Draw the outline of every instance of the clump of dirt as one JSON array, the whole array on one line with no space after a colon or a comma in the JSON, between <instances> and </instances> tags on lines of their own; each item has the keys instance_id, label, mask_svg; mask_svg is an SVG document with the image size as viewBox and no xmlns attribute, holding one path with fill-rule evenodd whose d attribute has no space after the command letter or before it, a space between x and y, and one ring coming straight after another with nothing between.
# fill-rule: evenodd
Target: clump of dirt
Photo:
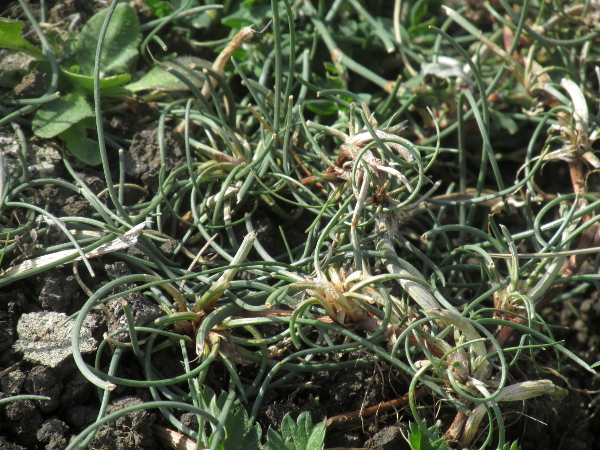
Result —
<instances>
[{"instance_id":1,"label":"clump of dirt","mask_svg":"<svg viewBox=\"0 0 600 450\"><path fill-rule=\"evenodd\" d=\"M163 448L156 441L152 427L157 417L154 413L144 410L139 410L119 417L114 424L101 426L90 444L90 448L95 448L129 450L146 449L150 450ZM140 398L134 397L125 397L112 402L107 409L107 415L128 407L144 403Z\"/></svg>"},{"instance_id":2,"label":"clump of dirt","mask_svg":"<svg viewBox=\"0 0 600 450\"><path fill-rule=\"evenodd\" d=\"M127 329L128 324L124 311L124 303L125 301L130 309L133 320L135 326L143 326L164 315L164 311L140 292L127 293L123 296L109 301L106 305L106 311L108 315L108 332L112 333L118 330L122 330ZM109 279L116 280L132 273L123 261L118 261L113 264L107 264L105 267ZM131 284L123 284L116 290L122 292L136 287ZM114 338L118 340L123 340L129 337L126 333L121 333Z\"/></svg>"},{"instance_id":3,"label":"clump of dirt","mask_svg":"<svg viewBox=\"0 0 600 450\"><path fill-rule=\"evenodd\" d=\"M14 89L14 99L28 99L41 97L46 91L46 84L43 76L40 72L34 71L24 76L20 84L17 85Z\"/></svg>"},{"instance_id":4,"label":"clump of dirt","mask_svg":"<svg viewBox=\"0 0 600 450\"><path fill-rule=\"evenodd\" d=\"M140 180L144 185L148 186L151 191L156 192L158 188L159 173L162 166L160 152L158 136L158 132L156 128L152 128L135 134L130 149L125 155L125 168L127 175ZM165 128L164 137L166 165L164 170L167 174L172 170L184 164L183 152L181 148L179 139L175 133L168 128Z\"/></svg>"},{"instance_id":5,"label":"clump of dirt","mask_svg":"<svg viewBox=\"0 0 600 450\"><path fill-rule=\"evenodd\" d=\"M80 287L77 283L73 275L64 276L62 272L56 269L52 269L35 278L37 286L36 291L36 299L42 309L46 311L52 311L68 313L73 313L77 311L82 307L84 299Z\"/></svg>"}]
</instances>

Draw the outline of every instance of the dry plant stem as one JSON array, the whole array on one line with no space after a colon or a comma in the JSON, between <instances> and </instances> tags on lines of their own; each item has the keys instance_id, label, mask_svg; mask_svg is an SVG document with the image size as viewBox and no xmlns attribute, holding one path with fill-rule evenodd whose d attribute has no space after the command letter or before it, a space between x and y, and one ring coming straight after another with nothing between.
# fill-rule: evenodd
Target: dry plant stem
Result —
<instances>
[{"instance_id":1,"label":"dry plant stem","mask_svg":"<svg viewBox=\"0 0 600 450\"><path fill-rule=\"evenodd\" d=\"M71 262L81 260L80 253L75 249L69 249L25 260L25 261L12 267L0 274L0 279L25 274L32 270L42 268L51 268L58 261L65 258L70 257L69 261L64 261L63 263ZM146 224L145 222L135 226L121 236L117 237L111 241L104 244L84 254L86 258L94 258L120 250L129 248L135 245L141 232L145 228Z\"/></svg>"},{"instance_id":2,"label":"dry plant stem","mask_svg":"<svg viewBox=\"0 0 600 450\"><path fill-rule=\"evenodd\" d=\"M600 394L600 390L596 390L580 389L574 386L570 383L569 379L551 367L545 366L540 367L544 370L547 370L557 377L563 380L563 381L567 386L570 390L583 393L587 395L595 395Z\"/></svg>"},{"instance_id":3,"label":"dry plant stem","mask_svg":"<svg viewBox=\"0 0 600 450\"><path fill-rule=\"evenodd\" d=\"M219 55L215 60L212 66L212 70L219 74L223 74L225 66L234 52L243 44L251 40L256 35L256 31L251 26L243 28L236 34L232 40ZM211 96L209 84L205 84L202 89L201 94L207 99ZM215 78L209 77L213 87L217 87L217 81Z\"/></svg>"},{"instance_id":4,"label":"dry plant stem","mask_svg":"<svg viewBox=\"0 0 600 450\"><path fill-rule=\"evenodd\" d=\"M21 360L16 363L1 371L0 372L0 379L17 369L25 362L25 360Z\"/></svg>"},{"instance_id":5,"label":"dry plant stem","mask_svg":"<svg viewBox=\"0 0 600 450\"><path fill-rule=\"evenodd\" d=\"M157 425L153 425L154 432L160 441L168 448L179 450L207 450L202 446L198 447L196 441L176 431Z\"/></svg>"},{"instance_id":6,"label":"dry plant stem","mask_svg":"<svg viewBox=\"0 0 600 450\"><path fill-rule=\"evenodd\" d=\"M573 187L573 192L576 194L582 194L586 193L585 178L583 172L583 163L582 159L578 157L576 159L569 161L568 165L572 183ZM583 217L583 223L587 222L593 215L593 213ZM583 206L585 204L585 200L582 196L579 200L579 207Z\"/></svg>"},{"instance_id":7,"label":"dry plant stem","mask_svg":"<svg viewBox=\"0 0 600 450\"><path fill-rule=\"evenodd\" d=\"M400 398L394 400L382 402L377 405L332 417L328 419L327 418L326 427L329 432L333 429L342 429L347 431L361 427L363 419L366 418L371 417L380 413L385 413L396 410L405 406L409 402L409 398L408 394L406 394ZM428 391L427 387L422 386L415 391L415 399L418 399L425 395Z\"/></svg>"},{"instance_id":8,"label":"dry plant stem","mask_svg":"<svg viewBox=\"0 0 600 450\"><path fill-rule=\"evenodd\" d=\"M467 414L460 411L458 411L451 425L445 434L445 438L447 442L458 442L459 439L462 433L465 422L468 417ZM473 404L471 403L464 405L469 408L472 408Z\"/></svg>"}]
</instances>

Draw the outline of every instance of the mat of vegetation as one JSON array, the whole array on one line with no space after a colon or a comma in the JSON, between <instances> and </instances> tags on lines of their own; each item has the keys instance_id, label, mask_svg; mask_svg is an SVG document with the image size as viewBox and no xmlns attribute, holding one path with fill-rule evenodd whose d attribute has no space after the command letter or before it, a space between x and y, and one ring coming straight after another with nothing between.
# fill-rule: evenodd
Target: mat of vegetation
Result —
<instances>
[{"instance_id":1,"label":"mat of vegetation","mask_svg":"<svg viewBox=\"0 0 600 450\"><path fill-rule=\"evenodd\" d=\"M444 448L565 449L597 448L599 443L600 367L600 182L598 172L600 5L593 1L475 1L231 0L216 4L196 0L18 1L0 7L0 448L13 449L194 449Z\"/></svg>"}]
</instances>

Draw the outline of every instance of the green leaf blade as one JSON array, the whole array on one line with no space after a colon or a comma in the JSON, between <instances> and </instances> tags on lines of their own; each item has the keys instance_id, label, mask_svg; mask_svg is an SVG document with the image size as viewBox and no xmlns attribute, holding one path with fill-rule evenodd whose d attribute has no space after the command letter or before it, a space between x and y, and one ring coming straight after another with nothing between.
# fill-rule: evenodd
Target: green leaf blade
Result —
<instances>
[{"instance_id":1,"label":"green leaf blade","mask_svg":"<svg viewBox=\"0 0 600 450\"><path fill-rule=\"evenodd\" d=\"M21 34L24 24L22 22L5 18L0 18L0 48L7 48L31 55L36 58L42 58L43 56L42 52L22 37Z\"/></svg>"},{"instance_id":2,"label":"green leaf blade","mask_svg":"<svg viewBox=\"0 0 600 450\"><path fill-rule=\"evenodd\" d=\"M45 104L37 110L32 123L32 127L36 136L44 138L52 138L64 132L77 123L86 118L95 117L91 107L82 92L76 91L65 96L52 101Z\"/></svg>"},{"instance_id":3,"label":"green leaf blade","mask_svg":"<svg viewBox=\"0 0 600 450\"><path fill-rule=\"evenodd\" d=\"M206 76L201 72L202 68L211 68L211 63L203 59L191 56L184 56L182 57L174 57L154 67L138 80L125 86L128 89L133 92L137 92L147 90L172 91L181 90L189 90L190 88L167 69L175 70L186 78L197 87L202 87Z\"/></svg>"},{"instance_id":4,"label":"green leaf blade","mask_svg":"<svg viewBox=\"0 0 600 450\"><path fill-rule=\"evenodd\" d=\"M101 157L98 142L87 137L86 119L75 124L64 132L58 135L66 144L69 151L80 160L87 164L94 166L101 164Z\"/></svg>"},{"instance_id":5,"label":"green leaf blade","mask_svg":"<svg viewBox=\"0 0 600 450\"><path fill-rule=\"evenodd\" d=\"M139 30L139 21L135 10L126 3L121 3L116 6L107 29L100 58L100 76L104 78L128 72L132 70L137 59L138 53L137 47L141 40L141 34ZM74 54L64 65L69 66L79 66L82 75L92 76L94 72L96 51L99 37L108 9L96 13L83 28L73 47Z\"/></svg>"}]
</instances>

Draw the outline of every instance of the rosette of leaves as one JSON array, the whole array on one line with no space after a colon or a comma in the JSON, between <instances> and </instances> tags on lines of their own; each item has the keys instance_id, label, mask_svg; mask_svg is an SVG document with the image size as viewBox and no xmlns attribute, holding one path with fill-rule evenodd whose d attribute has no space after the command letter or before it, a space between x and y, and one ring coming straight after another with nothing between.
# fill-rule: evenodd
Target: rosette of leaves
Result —
<instances>
[{"instance_id":1,"label":"rosette of leaves","mask_svg":"<svg viewBox=\"0 0 600 450\"><path fill-rule=\"evenodd\" d=\"M86 163L96 165L101 162L98 143L88 136L88 129L95 129L94 113L91 102L94 91L94 75L98 41L108 10L104 9L95 14L84 26L80 33L70 32L46 31L43 52L22 37L23 22L6 19L0 20L0 47L6 48L25 53L35 58L28 70L41 72L46 80L57 79L57 83L52 82L45 96L37 100L38 107L33 118L32 127L35 134L42 138L59 137L73 154ZM99 58L99 90L102 98L130 93L122 87L129 82L138 57L138 46L142 38L137 12L125 2L117 5L108 25ZM16 99L13 103L20 104Z\"/></svg>"}]
</instances>

